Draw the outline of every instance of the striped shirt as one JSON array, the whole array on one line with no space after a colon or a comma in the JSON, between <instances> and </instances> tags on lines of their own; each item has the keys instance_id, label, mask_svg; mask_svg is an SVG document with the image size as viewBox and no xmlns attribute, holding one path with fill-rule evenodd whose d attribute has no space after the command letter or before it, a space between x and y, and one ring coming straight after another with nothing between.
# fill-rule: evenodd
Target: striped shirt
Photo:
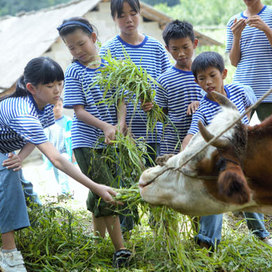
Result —
<instances>
[{"instance_id":1,"label":"striped shirt","mask_svg":"<svg viewBox=\"0 0 272 272\"><path fill-rule=\"evenodd\" d=\"M198 119L202 122L205 127L210 124L215 115L219 112L221 108L218 103L209 99L206 96L201 99L199 107L197 111L193 115L192 122L187 134L196 134L198 131ZM225 91L229 99L234 103L241 114L245 113L245 109L252 105L248 97L244 91L244 86L236 84L229 84L225 86ZM242 120L243 123L248 124L249 122L247 116L244 116Z\"/></svg>"},{"instance_id":2,"label":"striped shirt","mask_svg":"<svg viewBox=\"0 0 272 272\"><path fill-rule=\"evenodd\" d=\"M76 105L83 105L86 111L100 120L109 123L113 125L117 123L116 111L114 106L109 107L103 102L103 92L97 84L93 86L94 80L98 73L101 73L97 70L102 66L96 69L88 68L76 61L68 66L65 73L64 90L64 108L72 108ZM87 124L77 118L75 114L74 115L71 131L72 143L72 149L83 147L96 148L104 148L105 146L103 142L98 142L100 138L104 136L102 130ZM111 95L109 91L107 95Z\"/></svg>"},{"instance_id":3,"label":"striped shirt","mask_svg":"<svg viewBox=\"0 0 272 272\"><path fill-rule=\"evenodd\" d=\"M268 39L264 32L254 27L247 25L243 31L240 41L241 54L241 58L238 64L234 77L233 82L248 85L252 87L258 99L267 91L272 87L272 47L268 40ZM230 52L233 44L233 34L231 30L231 27L235 18L240 19L242 18L247 19L243 12L232 17L227 24L227 39L226 52ZM258 14L265 23L272 29L272 7L265 6ZM271 94L262 102L272 102L272 94Z\"/></svg>"},{"instance_id":4,"label":"striped shirt","mask_svg":"<svg viewBox=\"0 0 272 272\"><path fill-rule=\"evenodd\" d=\"M173 66L161 75L157 80L161 87L157 87L156 94L156 101L159 106L168 109L168 118L170 120L163 131L163 135L160 146L160 155L172 153L177 154L180 150L180 143L186 135L191 123L192 116L186 114L189 104L194 101L198 101L202 98L200 86L195 83L193 75L191 71L183 71Z\"/></svg>"},{"instance_id":5,"label":"striped shirt","mask_svg":"<svg viewBox=\"0 0 272 272\"><path fill-rule=\"evenodd\" d=\"M149 75L155 79L162 73L167 70L170 66L170 62L166 51L160 42L149 36L145 36L145 37L142 43L138 45L133 45L129 44L122 40L120 36L118 35L112 39L107 42L101 47L100 51L100 55L102 56L106 55L108 50L109 50L113 58L120 59L125 58L124 49L131 59L137 66L145 69ZM126 120L127 124L131 125L132 132L136 138L142 137L145 138L147 143L152 143L159 142L159 136L157 138L156 133L150 133L146 135L147 114L141 109L140 102L135 111L134 106L132 102L127 105L127 115ZM159 135L161 133L161 124L156 126L159 131Z\"/></svg>"},{"instance_id":6,"label":"striped shirt","mask_svg":"<svg viewBox=\"0 0 272 272\"><path fill-rule=\"evenodd\" d=\"M5 153L12 152L21 149L25 144L30 143L37 145L41 144L48 141L43 129L55 123L54 122L53 105L48 104L43 110L39 110L35 101L33 97L30 95L25 97L14 97L8 98L0 102L0 152Z\"/></svg>"}]
</instances>

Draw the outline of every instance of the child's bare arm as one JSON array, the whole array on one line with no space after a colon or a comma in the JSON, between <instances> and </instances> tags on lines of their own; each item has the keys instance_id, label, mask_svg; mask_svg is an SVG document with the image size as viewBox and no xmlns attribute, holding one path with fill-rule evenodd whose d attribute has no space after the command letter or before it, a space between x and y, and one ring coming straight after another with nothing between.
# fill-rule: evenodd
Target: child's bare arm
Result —
<instances>
[{"instance_id":1,"label":"child's bare arm","mask_svg":"<svg viewBox=\"0 0 272 272\"><path fill-rule=\"evenodd\" d=\"M68 160L64 158L54 146L49 142L45 142L45 143L38 145L37 146L37 147L51 162L54 166L69 176L88 188L89 189L101 197L107 202L111 203L115 203L112 197L116 195L116 193L112 188L95 182L90 179L85 175L76 167Z\"/></svg>"},{"instance_id":2,"label":"child's bare arm","mask_svg":"<svg viewBox=\"0 0 272 272\"><path fill-rule=\"evenodd\" d=\"M97 118L85 110L84 106L82 105L75 105L74 108L75 113L78 119L89 125L90 125L102 130L104 132L105 138L105 142L106 144L110 144L112 140L116 139L115 138L115 135L117 131L117 128L114 126Z\"/></svg>"},{"instance_id":3,"label":"child's bare arm","mask_svg":"<svg viewBox=\"0 0 272 272\"><path fill-rule=\"evenodd\" d=\"M236 18L233 23L231 27L231 30L233 34L233 41L232 48L229 55L230 60L232 65L236 67L238 64L240 60L241 56L240 45L240 41L242 33L246 25L246 20L244 19L237 20L237 18Z\"/></svg>"}]
</instances>

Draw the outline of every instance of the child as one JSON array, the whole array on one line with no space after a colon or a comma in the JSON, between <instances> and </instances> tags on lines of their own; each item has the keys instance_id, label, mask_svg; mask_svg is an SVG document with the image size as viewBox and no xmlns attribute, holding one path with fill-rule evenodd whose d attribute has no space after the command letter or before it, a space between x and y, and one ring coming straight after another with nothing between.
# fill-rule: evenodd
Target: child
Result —
<instances>
[{"instance_id":1,"label":"child","mask_svg":"<svg viewBox=\"0 0 272 272\"><path fill-rule=\"evenodd\" d=\"M224 66L224 62L222 56L215 52L204 52L197 56L192 65L192 71L196 81L207 94L203 97L197 110L193 116L191 125L187 135L182 144L184 149L194 134L198 133L198 121L200 120L205 126L208 125L220 109L219 105L212 97L210 93L212 91L216 91L226 96L234 103L241 114L251 105L250 101L244 90L244 86L236 84L229 84L224 86L223 82L227 75L227 71ZM201 216L200 223L200 230L196 238L200 244L209 247L219 243L221 239L222 215ZM269 233L265 228L263 221L263 215L255 213L245 213L247 218L249 214L251 218L255 218L255 220L248 220L248 224L251 224L251 229L255 235L269 245L272 246L272 241L268 237ZM243 116L242 123L248 124L249 120L247 116Z\"/></svg>"},{"instance_id":2,"label":"child","mask_svg":"<svg viewBox=\"0 0 272 272\"><path fill-rule=\"evenodd\" d=\"M117 25L120 31L120 34L103 44L100 50L100 55L105 56L109 50L113 58L122 59L127 54L137 66L146 69L147 73L155 79L170 67L170 62L166 51L160 42L151 37L139 32L138 28L140 20L140 5L139 0L111 0L111 15L114 21ZM154 162L158 153L159 155L159 149L161 129L161 124L156 126L156 128L153 133L146 134L147 118L147 114L142 108L147 106L147 110L149 105L138 105L136 110L134 110L134 106L132 102L127 105L127 112L126 123L129 124L132 133L136 139L142 138L148 145L148 153ZM122 227L123 231L130 231L133 227L132 218L128 216L121 216ZM147 161L146 167L150 166L149 159Z\"/></svg>"},{"instance_id":3,"label":"child","mask_svg":"<svg viewBox=\"0 0 272 272\"><path fill-rule=\"evenodd\" d=\"M4 271L25 272L24 262L21 254L16 248L14 236L14 231L30 226L19 173L11 169L17 169L23 159L32 151L35 145L44 154L49 158L53 165L98 194L106 201L113 202L112 196L116 193L109 187L95 183L84 175L71 163L62 157L54 147L47 139L44 133L43 129L54 123L53 104L57 102L60 96L64 77L62 69L56 62L49 58L43 57L39 57L31 60L25 67L24 74L17 83L16 91L12 96L7 98L0 102L0 212L0 228L2 235L2 247L0 251L0 268ZM20 149L18 155L10 153Z\"/></svg>"},{"instance_id":4,"label":"child","mask_svg":"<svg viewBox=\"0 0 272 272\"><path fill-rule=\"evenodd\" d=\"M232 17L227 24L227 39L226 52L229 53L231 64L237 67L234 77L234 82L251 86L255 93L258 99L263 96L265 92L269 90L272 86L272 19L272 7L266 6L263 4L261 0L248 1L244 0L246 6L246 10ZM272 113L272 94L270 94L256 109L259 119L263 120Z\"/></svg>"},{"instance_id":5,"label":"child","mask_svg":"<svg viewBox=\"0 0 272 272\"><path fill-rule=\"evenodd\" d=\"M159 106L163 108L168 115L171 122L164 128L164 135L160 145L160 155L169 154L177 154L180 150L180 143L186 135L191 123L191 114L197 109L197 103L193 103L194 101L198 101L202 98L201 89L195 82L191 69L192 60L193 54L198 42L194 35L193 26L189 23L176 20L166 26L163 32L163 38L166 44L166 48L176 61L175 65L159 76L157 80L160 85L156 91L156 101Z\"/></svg>"},{"instance_id":6,"label":"child","mask_svg":"<svg viewBox=\"0 0 272 272\"><path fill-rule=\"evenodd\" d=\"M55 124L49 127L45 131L45 133L50 142L55 146L60 153L70 161L73 162L73 154L71 144L71 132L72 120L69 116L63 115L63 101L61 97L58 102L54 106L53 110L54 112ZM61 188L61 194L65 196L71 195L68 176L64 174L60 171L57 168L53 167L54 174L57 181ZM47 166L47 170L51 169L52 165L47 159L46 157L43 157L44 161Z\"/></svg>"},{"instance_id":7,"label":"child","mask_svg":"<svg viewBox=\"0 0 272 272\"><path fill-rule=\"evenodd\" d=\"M100 183L110 185L114 185L115 179L114 171L116 165L106 160L103 154L106 145L98 140L104 134L106 144L111 144L111 141L115 139L115 134L118 128L122 131L125 127L125 116L122 109L123 103L116 111L115 107L108 107L103 101L103 92L98 85L93 86L93 79L98 73L98 69L105 65L101 60L96 49L96 41L97 37L92 26L86 19L76 17L64 21L62 25L58 28L59 33L74 59L74 61L67 69L65 73L64 100L64 107L74 109L75 114L72 126L72 147L78 164L83 173L93 178ZM127 264L131 256L131 252L124 247L119 218L113 210L111 206L100 200L99 196L93 191L90 190L87 201L87 208L93 213L93 219L94 233L104 237L106 228L107 229L116 251L113 258L113 266L119 267Z\"/></svg>"}]
</instances>

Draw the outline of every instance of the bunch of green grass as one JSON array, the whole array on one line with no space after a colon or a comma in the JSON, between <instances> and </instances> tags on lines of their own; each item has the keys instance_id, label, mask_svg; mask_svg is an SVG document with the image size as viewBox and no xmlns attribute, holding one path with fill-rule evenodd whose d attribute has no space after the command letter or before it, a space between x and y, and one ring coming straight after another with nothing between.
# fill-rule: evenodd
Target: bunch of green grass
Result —
<instances>
[{"instance_id":1,"label":"bunch of green grass","mask_svg":"<svg viewBox=\"0 0 272 272\"><path fill-rule=\"evenodd\" d=\"M105 66L99 69L101 73L97 76L92 85L99 85L104 91L104 98L106 103L118 105L118 101L125 99L126 102L132 102L134 106L134 112L135 112L139 104L143 104L150 101L153 105L151 110L147 112L147 131L153 131L156 125L157 121L162 121L165 119L165 115L160 107L154 102L155 92L154 87L158 84L147 72L144 68L136 66L126 52L124 52L125 58L118 60L111 56L109 51L108 55L102 58L106 61ZM112 90L117 90L113 94Z\"/></svg>"}]
</instances>

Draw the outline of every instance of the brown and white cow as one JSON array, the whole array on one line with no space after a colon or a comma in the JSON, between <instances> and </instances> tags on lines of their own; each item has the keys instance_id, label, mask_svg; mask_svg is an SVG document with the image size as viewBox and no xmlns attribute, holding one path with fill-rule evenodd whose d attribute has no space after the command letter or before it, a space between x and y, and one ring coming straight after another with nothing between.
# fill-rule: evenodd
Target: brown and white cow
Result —
<instances>
[{"instance_id":1,"label":"brown and white cow","mask_svg":"<svg viewBox=\"0 0 272 272\"><path fill-rule=\"evenodd\" d=\"M185 150L167 160L161 165L147 169L141 175L139 184L141 195L145 201L155 205L166 205L184 214L193 215L207 215L239 210L258 212L272 215L272 116L260 124L253 127L247 126L239 122L225 133L217 140L185 165L178 170L189 157L197 152L215 135L219 135L222 131L239 118L240 114L235 107L219 95L215 94L218 100L226 104L222 106L222 111L217 114L209 126L205 128L200 125L200 132L193 137Z\"/></svg>"}]
</instances>

